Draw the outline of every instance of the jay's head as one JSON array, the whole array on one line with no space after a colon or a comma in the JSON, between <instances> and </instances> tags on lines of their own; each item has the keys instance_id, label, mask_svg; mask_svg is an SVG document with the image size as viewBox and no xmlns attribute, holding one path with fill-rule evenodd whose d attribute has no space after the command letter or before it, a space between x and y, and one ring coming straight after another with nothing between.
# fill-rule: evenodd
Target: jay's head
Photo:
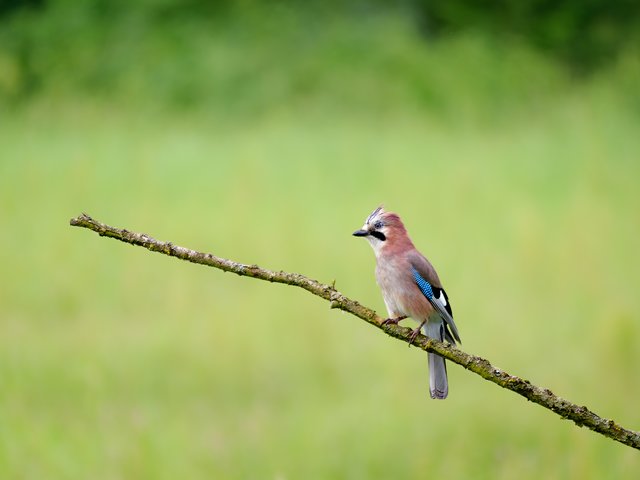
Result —
<instances>
[{"instance_id":1,"label":"jay's head","mask_svg":"<svg viewBox=\"0 0 640 480\"><path fill-rule=\"evenodd\" d=\"M377 254L385 247L408 239L406 231L400 218L397 214L390 212L386 212L381 205L371 213L367 218L362 228L354 232L353 236L366 237Z\"/></svg>"}]
</instances>

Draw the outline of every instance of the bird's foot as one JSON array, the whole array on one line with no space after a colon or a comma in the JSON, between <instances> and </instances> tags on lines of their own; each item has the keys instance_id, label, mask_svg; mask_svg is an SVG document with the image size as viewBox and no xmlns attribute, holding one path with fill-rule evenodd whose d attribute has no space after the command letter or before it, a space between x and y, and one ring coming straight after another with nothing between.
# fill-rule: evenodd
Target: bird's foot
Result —
<instances>
[{"instance_id":1,"label":"bird's foot","mask_svg":"<svg viewBox=\"0 0 640 480\"><path fill-rule=\"evenodd\" d=\"M422 322L418 327L413 330L412 331L410 336L408 345L411 346L415 340L417 336L421 333L422 328L426 322Z\"/></svg>"},{"instance_id":2,"label":"bird's foot","mask_svg":"<svg viewBox=\"0 0 640 480\"><path fill-rule=\"evenodd\" d=\"M390 325L396 325L401 321L409 317L405 316L407 315L403 316L401 316L394 318L389 318L385 319L382 323L383 326Z\"/></svg>"}]
</instances>

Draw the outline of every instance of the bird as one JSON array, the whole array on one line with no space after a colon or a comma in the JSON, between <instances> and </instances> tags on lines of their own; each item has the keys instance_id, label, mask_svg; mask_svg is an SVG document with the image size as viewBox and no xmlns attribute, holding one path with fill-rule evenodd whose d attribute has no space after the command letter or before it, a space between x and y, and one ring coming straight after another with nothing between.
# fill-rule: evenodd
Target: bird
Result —
<instances>
[{"instance_id":1,"label":"bird","mask_svg":"<svg viewBox=\"0 0 640 480\"><path fill-rule=\"evenodd\" d=\"M453 318L453 313L449 299L432 264L415 247L399 215L395 213L386 211L381 205L367 217L362 228L353 232L353 236L366 238L372 247L376 258L376 266L375 273L389 316L382 324L397 324L408 317L419 322L419 326L413 330L409 340L411 345L422 329L426 336L441 341L445 340L454 345L461 340ZM443 357L429 352L428 357L430 397L434 399L445 399L448 395L448 381L445 361Z\"/></svg>"}]
</instances>

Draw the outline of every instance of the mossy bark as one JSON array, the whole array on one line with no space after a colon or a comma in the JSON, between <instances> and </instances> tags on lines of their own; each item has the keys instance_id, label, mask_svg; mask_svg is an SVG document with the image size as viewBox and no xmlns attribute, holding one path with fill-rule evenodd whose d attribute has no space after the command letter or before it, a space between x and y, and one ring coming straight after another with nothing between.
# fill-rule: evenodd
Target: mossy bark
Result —
<instances>
[{"instance_id":1,"label":"mossy bark","mask_svg":"<svg viewBox=\"0 0 640 480\"><path fill-rule=\"evenodd\" d=\"M379 328L392 337L409 342L412 329L393 324L383 325L384 318L380 317L376 312L345 296L332 285L324 284L300 274L264 269L256 265L248 265L221 258L209 253L199 252L167 242L157 240L143 233L137 233L109 226L93 219L85 213L70 220L70 225L86 228L92 230L101 236L105 236L194 263L210 266L228 272L268 281L300 287L330 302L330 307L346 311ZM486 359L471 355L447 343L440 342L419 334L414 340L413 345L428 352L433 352L498 385L514 392L554 412L564 418L572 420L577 426L584 426L607 437L640 450L640 433L624 428L612 420L600 417L585 406L579 406L556 395L549 390L533 385L527 380L510 374L494 366Z\"/></svg>"}]
</instances>

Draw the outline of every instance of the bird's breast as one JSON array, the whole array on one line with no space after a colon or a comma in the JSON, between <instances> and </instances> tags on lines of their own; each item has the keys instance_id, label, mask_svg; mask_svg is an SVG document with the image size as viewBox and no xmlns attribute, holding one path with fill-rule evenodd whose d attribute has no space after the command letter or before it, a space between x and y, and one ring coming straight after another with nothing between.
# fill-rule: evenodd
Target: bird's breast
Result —
<instances>
[{"instance_id":1,"label":"bird's breast","mask_svg":"<svg viewBox=\"0 0 640 480\"><path fill-rule=\"evenodd\" d=\"M415 283L408 267L406 268L394 262L389 262L381 261L377 263L376 272L376 278L379 285L390 317L407 316L419 321L425 319L433 312L433 308L430 303L420 291Z\"/></svg>"}]
</instances>

